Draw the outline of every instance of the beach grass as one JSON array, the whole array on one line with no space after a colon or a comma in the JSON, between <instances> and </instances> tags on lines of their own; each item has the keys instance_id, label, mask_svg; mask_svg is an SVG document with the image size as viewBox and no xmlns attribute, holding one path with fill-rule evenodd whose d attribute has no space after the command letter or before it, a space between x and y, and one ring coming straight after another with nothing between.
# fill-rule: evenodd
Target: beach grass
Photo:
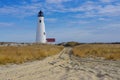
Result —
<instances>
[{"instance_id":1,"label":"beach grass","mask_svg":"<svg viewBox=\"0 0 120 80\"><path fill-rule=\"evenodd\" d=\"M35 45L20 46L8 46L0 47L0 64L14 63L16 64L23 63L27 61L30 61L42 59L48 56L49 56L59 53L63 48L63 46L52 45L42 44L37 45L39 44L33 44Z\"/></svg>"},{"instance_id":2,"label":"beach grass","mask_svg":"<svg viewBox=\"0 0 120 80\"><path fill-rule=\"evenodd\" d=\"M120 44L82 44L84 45L80 45L73 48L73 51L74 55L81 57L93 57L94 58L99 57L103 57L104 59L111 60L120 60Z\"/></svg>"}]
</instances>

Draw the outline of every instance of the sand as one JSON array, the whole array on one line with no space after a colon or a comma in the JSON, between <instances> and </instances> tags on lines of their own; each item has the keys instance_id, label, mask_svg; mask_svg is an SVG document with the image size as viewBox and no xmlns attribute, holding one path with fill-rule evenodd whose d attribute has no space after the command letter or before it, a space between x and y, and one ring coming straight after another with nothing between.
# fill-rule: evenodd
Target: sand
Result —
<instances>
[{"instance_id":1,"label":"sand","mask_svg":"<svg viewBox=\"0 0 120 80\"><path fill-rule=\"evenodd\" d=\"M1 66L0 67L0 80L120 80L120 61L110 61L102 59L83 58L79 58L72 55L72 48L64 48L59 54L52 56L46 58L42 60L30 62L28 62L21 64L18 65L12 64Z\"/></svg>"}]
</instances>

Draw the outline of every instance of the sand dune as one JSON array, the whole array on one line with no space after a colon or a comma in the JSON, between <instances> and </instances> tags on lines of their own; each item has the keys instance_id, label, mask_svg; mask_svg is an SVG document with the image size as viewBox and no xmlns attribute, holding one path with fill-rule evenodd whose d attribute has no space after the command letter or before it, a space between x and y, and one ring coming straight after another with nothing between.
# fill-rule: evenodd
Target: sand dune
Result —
<instances>
[{"instance_id":1,"label":"sand dune","mask_svg":"<svg viewBox=\"0 0 120 80\"><path fill-rule=\"evenodd\" d=\"M79 58L72 55L72 48L65 48L65 49L60 52L62 53L52 56L48 57L45 59L39 61L29 62L23 64L17 65L12 65L0 66L0 80L120 80L120 61L109 61L100 59L84 58Z\"/></svg>"}]
</instances>

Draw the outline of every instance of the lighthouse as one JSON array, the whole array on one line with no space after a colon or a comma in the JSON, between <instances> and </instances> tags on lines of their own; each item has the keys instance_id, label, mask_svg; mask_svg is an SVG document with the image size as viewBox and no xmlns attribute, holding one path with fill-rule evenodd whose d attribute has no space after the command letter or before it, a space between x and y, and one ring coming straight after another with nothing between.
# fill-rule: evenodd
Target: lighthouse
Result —
<instances>
[{"instance_id":1,"label":"lighthouse","mask_svg":"<svg viewBox=\"0 0 120 80\"><path fill-rule=\"evenodd\" d=\"M36 35L36 43L46 43L46 37L45 26L44 19L44 15L42 11L39 11L38 16L38 23Z\"/></svg>"}]
</instances>

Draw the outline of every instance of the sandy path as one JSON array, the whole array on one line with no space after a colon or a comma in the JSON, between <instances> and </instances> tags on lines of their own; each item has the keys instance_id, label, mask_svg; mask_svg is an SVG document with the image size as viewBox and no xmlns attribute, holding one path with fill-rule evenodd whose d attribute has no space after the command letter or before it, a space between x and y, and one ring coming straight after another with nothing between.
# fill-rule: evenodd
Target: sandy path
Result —
<instances>
[{"instance_id":1,"label":"sandy path","mask_svg":"<svg viewBox=\"0 0 120 80\"><path fill-rule=\"evenodd\" d=\"M0 66L0 80L120 80L120 61L107 61L98 59L85 58L81 59L76 57L72 55L72 49L70 48L65 48L61 53L50 57L47 57L46 59L38 61L23 63L25 64L15 65Z\"/></svg>"}]
</instances>

